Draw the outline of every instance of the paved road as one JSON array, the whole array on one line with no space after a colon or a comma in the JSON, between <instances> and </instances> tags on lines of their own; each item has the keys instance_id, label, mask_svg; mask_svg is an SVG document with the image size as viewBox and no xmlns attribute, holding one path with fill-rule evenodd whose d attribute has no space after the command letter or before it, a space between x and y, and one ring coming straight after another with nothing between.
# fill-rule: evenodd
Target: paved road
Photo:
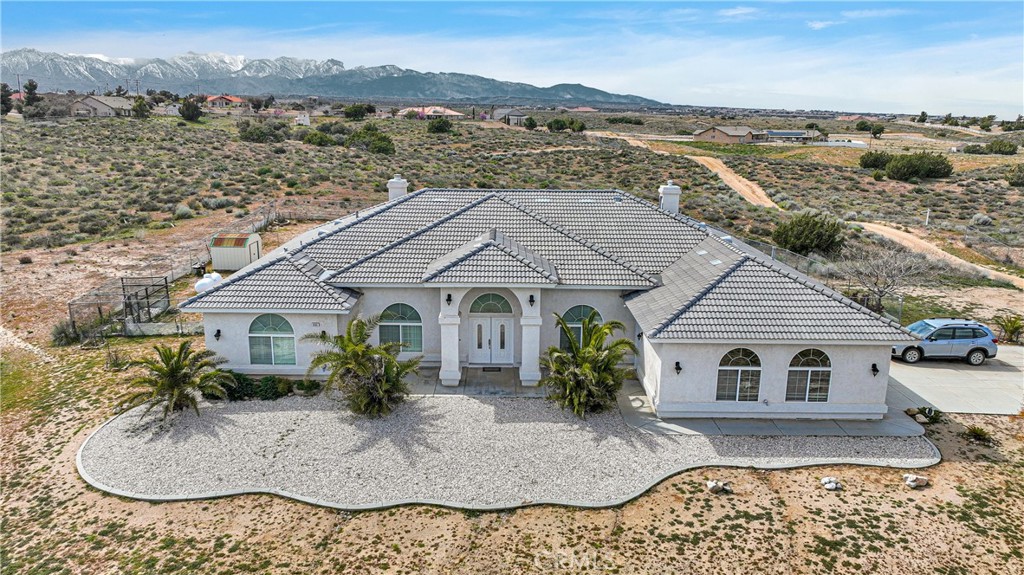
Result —
<instances>
[{"instance_id":1,"label":"paved road","mask_svg":"<svg viewBox=\"0 0 1024 575\"><path fill-rule=\"evenodd\" d=\"M911 365L898 360L892 361L887 402L890 406L898 408L932 406L946 412L1011 415L1020 413L1024 396L1024 346L1001 345L997 358L988 360L981 366L973 367L959 360L927 360Z\"/></svg>"}]
</instances>

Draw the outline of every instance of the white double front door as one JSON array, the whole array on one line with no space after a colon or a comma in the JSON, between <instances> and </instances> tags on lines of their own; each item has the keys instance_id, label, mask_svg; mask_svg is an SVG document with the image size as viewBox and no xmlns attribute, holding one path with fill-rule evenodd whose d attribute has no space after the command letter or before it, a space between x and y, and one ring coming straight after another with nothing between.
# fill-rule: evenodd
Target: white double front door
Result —
<instances>
[{"instance_id":1,"label":"white double front door","mask_svg":"<svg viewBox=\"0 0 1024 575\"><path fill-rule=\"evenodd\" d=\"M496 316L492 317L471 317L471 346L469 356L469 364L502 364L509 365L513 363L513 318L509 316Z\"/></svg>"}]
</instances>

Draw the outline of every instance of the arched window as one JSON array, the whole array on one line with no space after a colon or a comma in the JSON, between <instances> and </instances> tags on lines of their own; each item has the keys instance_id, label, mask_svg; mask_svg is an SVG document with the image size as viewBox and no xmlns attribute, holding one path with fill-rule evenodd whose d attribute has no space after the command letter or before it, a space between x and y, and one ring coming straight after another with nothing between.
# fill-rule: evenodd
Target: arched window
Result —
<instances>
[{"instance_id":1,"label":"arched window","mask_svg":"<svg viewBox=\"0 0 1024 575\"><path fill-rule=\"evenodd\" d=\"M382 312L379 330L381 343L392 342L402 343L404 352L422 352L422 320L418 312L412 307L403 303L397 303L389 306Z\"/></svg>"},{"instance_id":2,"label":"arched window","mask_svg":"<svg viewBox=\"0 0 1024 575\"><path fill-rule=\"evenodd\" d=\"M589 305L576 305L565 312L562 317L574 335L578 343L582 338L582 324L583 320L589 317L591 313L597 311ZM568 337L565 332L559 329L560 337L560 345L561 349L570 349ZM603 319L598 311L595 319L597 323L603 323Z\"/></svg>"},{"instance_id":3,"label":"arched window","mask_svg":"<svg viewBox=\"0 0 1024 575\"><path fill-rule=\"evenodd\" d=\"M250 363L261 365L296 365L295 339L294 332L289 322L280 315L272 314L259 315L250 325L249 334Z\"/></svg>"},{"instance_id":4,"label":"arched window","mask_svg":"<svg viewBox=\"0 0 1024 575\"><path fill-rule=\"evenodd\" d=\"M472 313L505 314L510 314L514 312L511 305L503 296L493 293L488 293L480 296L471 304L470 311Z\"/></svg>"},{"instance_id":5,"label":"arched window","mask_svg":"<svg viewBox=\"0 0 1024 575\"><path fill-rule=\"evenodd\" d=\"M736 348L724 355L720 363L717 381L716 400L723 401L758 401L761 370L761 363L757 354L747 348Z\"/></svg>"},{"instance_id":6,"label":"arched window","mask_svg":"<svg viewBox=\"0 0 1024 575\"><path fill-rule=\"evenodd\" d=\"M820 350L814 349L806 349L795 355L790 363L787 382L786 401L809 402L827 402L828 398L831 376L831 362L827 354Z\"/></svg>"}]
</instances>

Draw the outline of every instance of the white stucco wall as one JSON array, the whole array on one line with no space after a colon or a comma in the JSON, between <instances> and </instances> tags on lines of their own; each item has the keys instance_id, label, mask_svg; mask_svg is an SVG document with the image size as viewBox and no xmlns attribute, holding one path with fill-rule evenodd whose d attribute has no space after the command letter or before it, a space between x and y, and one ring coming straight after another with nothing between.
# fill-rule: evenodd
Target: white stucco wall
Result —
<instances>
[{"instance_id":1,"label":"white stucco wall","mask_svg":"<svg viewBox=\"0 0 1024 575\"><path fill-rule=\"evenodd\" d=\"M725 344L670 343L650 345L645 351L657 351L661 364L647 357L643 382L660 417L741 417L879 419L886 412L885 397L888 380L890 345L873 345ZM785 395L789 364L795 354L810 347L822 350L829 355L833 366L828 402L785 402ZM759 402L716 401L715 396L719 363L725 354L736 347L745 347L757 353L762 362ZM680 362L683 371L676 375L674 367L676 361ZM875 377L871 372L872 363L878 366L879 372Z\"/></svg>"},{"instance_id":2,"label":"white stucco wall","mask_svg":"<svg viewBox=\"0 0 1024 575\"><path fill-rule=\"evenodd\" d=\"M339 317L347 317L331 314L298 314L280 313L291 325L296 337L296 366L254 364L250 362L248 335L250 324L260 313L205 313L204 318L205 343L207 348L228 360L222 367L240 372L261 375L277 375L304 376L312 355L321 348L314 343L301 341L303 335L325 331L330 335L338 334ZM219 340L214 337L218 329L222 335Z\"/></svg>"},{"instance_id":3,"label":"white stucco wall","mask_svg":"<svg viewBox=\"0 0 1024 575\"><path fill-rule=\"evenodd\" d=\"M439 290L435 288L425 288L409 287L407 288L366 288L361 290L363 294L349 316L339 316L342 323L338 328L343 331L349 320L359 315L366 317L380 314L389 306L396 303L404 303L413 307L420 314L423 324L423 352L402 352L400 359L408 359L419 355L423 356L422 364L427 366L439 365L441 349L440 344L440 330L438 322L439 310ZM380 343L376 332L371 340L373 344Z\"/></svg>"},{"instance_id":4,"label":"white stucco wall","mask_svg":"<svg viewBox=\"0 0 1024 575\"><path fill-rule=\"evenodd\" d=\"M559 345L559 330L555 324L554 313L563 314L575 305L588 305L597 310L605 321L617 320L626 325L625 332L619 332L615 336L626 338L636 343L637 330L635 321L624 304L620 290L564 289L542 290L541 313L544 322L541 331L541 352L545 351L550 347Z\"/></svg>"}]
</instances>

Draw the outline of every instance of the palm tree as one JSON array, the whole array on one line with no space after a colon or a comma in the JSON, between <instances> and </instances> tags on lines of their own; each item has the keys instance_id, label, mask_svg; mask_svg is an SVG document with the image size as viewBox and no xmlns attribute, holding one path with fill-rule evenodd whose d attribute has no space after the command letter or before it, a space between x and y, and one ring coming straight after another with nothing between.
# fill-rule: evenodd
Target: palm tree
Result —
<instances>
[{"instance_id":1,"label":"palm tree","mask_svg":"<svg viewBox=\"0 0 1024 575\"><path fill-rule=\"evenodd\" d=\"M418 372L421 357L405 360L397 360L403 344L396 342L385 342L374 346L368 342L380 321L379 315L367 319L358 317L349 323L344 334L330 336L324 333L306 335L303 339L319 343L327 349L313 354L307 377L319 368L327 368L328 374L324 389L332 387L340 391L349 407L354 413L376 417L389 414L397 403L403 401L410 391L405 379L409 374Z\"/></svg>"},{"instance_id":2,"label":"palm tree","mask_svg":"<svg viewBox=\"0 0 1024 575\"><path fill-rule=\"evenodd\" d=\"M618 367L627 353L636 353L636 347L630 340L623 338L607 341L616 331L625 330L624 325L619 321L597 322L597 311L592 311L590 315L581 322L581 337L577 339L575 330L559 314L555 314L556 323L565 336L568 345L564 348L551 346L540 361L549 372L540 382L551 390L547 397L557 402L563 409L569 407L578 417L585 418L587 413L594 413L606 410L615 404L616 396L630 370Z\"/></svg>"},{"instance_id":3,"label":"palm tree","mask_svg":"<svg viewBox=\"0 0 1024 575\"><path fill-rule=\"evenodd\" d=\"M144 416L156 406L163 404L163 421L172 413L191 407L199 415L197 396L204 394L222 398L227 394L223 385L234 386L234 377L229 373L216 368L224 359L214 357L215 353L210 350L196 352L191 349L191 341L183 341L176 350L169 346L154 346L158 358L148 358L129 362L130 367L143 366L148 373L134 380L134 384L145 388L125 398L119 406L122 412L143 405L148 405L141 415Z\"/></svg>"}]
</instances>

